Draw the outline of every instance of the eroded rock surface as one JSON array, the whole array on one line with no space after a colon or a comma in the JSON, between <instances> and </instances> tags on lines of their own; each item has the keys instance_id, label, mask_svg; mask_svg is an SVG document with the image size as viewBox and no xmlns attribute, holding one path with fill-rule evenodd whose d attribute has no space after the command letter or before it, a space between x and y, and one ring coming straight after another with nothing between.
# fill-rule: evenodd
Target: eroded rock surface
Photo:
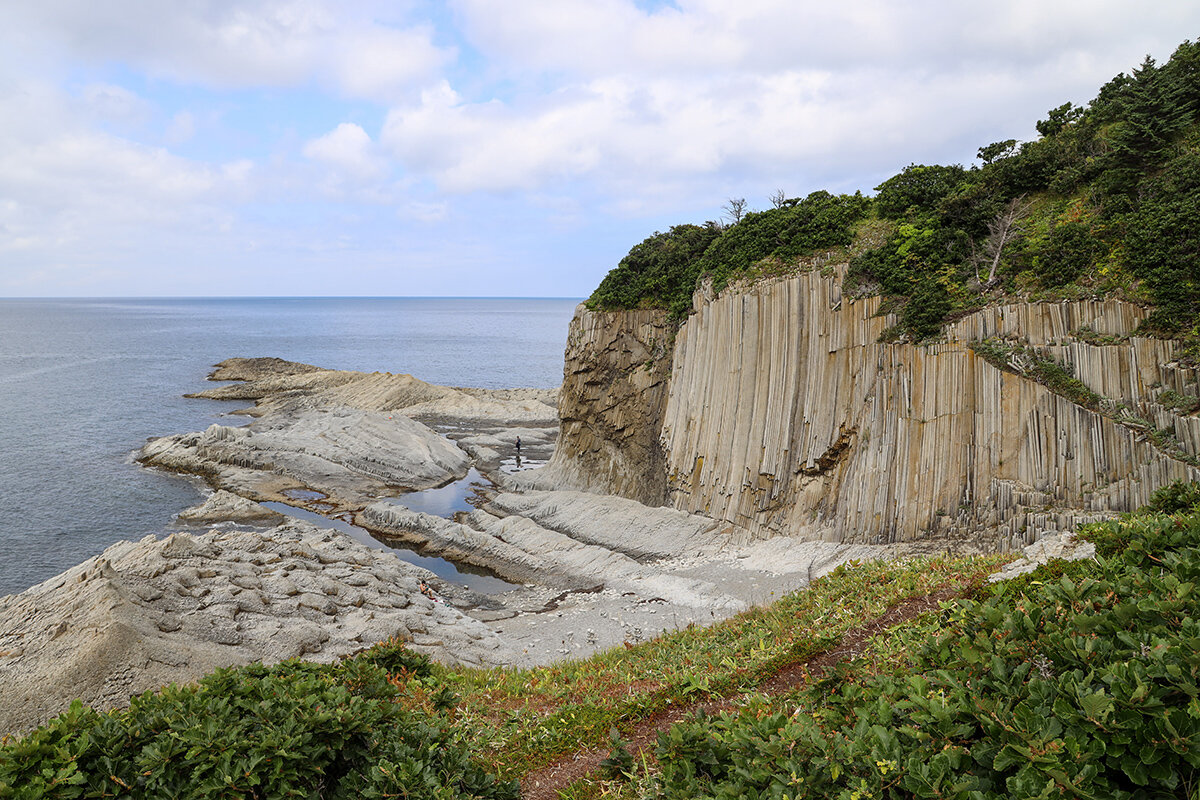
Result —
<instances>
[{"instance_id":1,"label":"eroded rock surface","mask_svg":"<svg viewBox=\"0 0 1200 800\"><path fill-rule=\"evenodd\" d=\"M265 532L215 531L200 535L178 532L165 539L118 543L73 569L17 595L0 598L0 733L28 729L65 710L74 697L100 709L126 705L131 695L172 682L193 680L216 668L259 661L272 663L296 656L327 662L393 636L410 638L412 648L440 660L479 665L508 664L514 656L487 626L421 594L418 582L432 575L387 553L365 547L340 534L293 521Z\"/></svg>"},{"instance_id":2,"label":"eroded rock surface","mask_svg":"<svg viewBox=\"0 0 1200 800\"><path fill-rule=\"evenodd\" d=\"M204 476L212 484L255 499L286 500L286 489L303 488L319 491L332 498L332 504L358 506L368 498L393 491L427 489L465 476L471 461L464 451L423 425L404 416L365 411L350 407L306 408L298 405L261 416L245 427L213 425L204 431L155 439L143 446L141 459L149 465Z\"/></svg>"},{"instance_id":3,"label":"eroded rock surface","mask_svg":"<svg viewBox=\"0 0 1200 800\"><path fill-rule=\"evenodd\" d=\"M674 327L664 311L590 312L581 304L573 317L566 347L564 379L561 395L561 440L570 445L556 450L548 466L538 472L519 476L512 485L543 489L575 488L605 494L615 494L655 506L667 502L667 475L659 439L670 376Z\"/></svg>"},{"instance_id":4,"label":"eroded rock surface","mask_svg":"<svg viewBox=\"0 0 1200 800\"><path fill-rule=\"evenodd\" d=\"M201 504L185 510L176 516L179 521L192 525L202 525L226 522L261 525L265 524L276 525L285 521L284 515L245 498L224 490L215 491Z\"/></svg>"},{"instance_id":5,"label":"eroded rock surface","mask_svg":"<svg viewBox=\"0 0 1200 800\"><path fill-rule=\"evenodd\" d=\"M192 395L216 399L254 399L253 421L244 427L215 425L204 431L157 438L143 446L139 460L148 465L201 476L212 485L257 500L295 502L295 492L319 492L324 511L358 510L376 497L435 487L465 476L474 457L485 468L497 469L515 450L515 438L523 434L527 450L548 454L557 433L556 389L459 389L430 384L408 375L330 370L268 358L238 359L223 360L212 373L212 379L240 381Z\"/></svg>"}]
</instances>

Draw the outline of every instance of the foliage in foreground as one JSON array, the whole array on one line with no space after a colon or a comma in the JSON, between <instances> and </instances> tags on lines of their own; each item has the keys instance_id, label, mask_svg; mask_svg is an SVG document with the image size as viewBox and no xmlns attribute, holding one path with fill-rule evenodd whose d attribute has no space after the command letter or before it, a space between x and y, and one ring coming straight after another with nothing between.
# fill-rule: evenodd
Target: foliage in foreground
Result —
<instances>
[{"instance_id":1,"label":"foliage in foreground","mask_svg":"<svg viewBox=\"0 0 1200 800\"><path fill-rule=\"evenodd\" d=\"M292 797L365 798L401 797L514 799L518 792L514 783L499 783L473 760L441 719L404 710L396 701L399 685L429 664L395 643L380 648L368 658L327 665L290 661L269 668L258 665L217 671L191 686L172 686L136 697L127 711L100 714L77 703L68 712L23 738L7 743L0 751L0 798L104 798L281 798ZM404 663L395 675L373 662L397 661Z\"/></svg>"},{"instance_id":2,"label":"foliage in foreground","mask_svg":"<svg viewBox=\"0 0 1200 800\"><path fill-rule=\"evenodd\" d=\"M1200 485L1178 483L1155 494L1150 513L1087 529L1102 558L1094 562L1057 562L911 623L881 646L892 653L843 665L818 684L780 699L754 694L762 679L788 663L805 659L901 599L950 586L969 587L999 559L923 559L844 566L800 592L709 629L688 628L640 645L531 671L450 670L430 664L393 641L336 666L297 663L219 671L195 685L142 696L127 711L101 714L78 707L30 735L0 747L0 797L516 797L516 784L495 781L493 774L516 777L557 755L612 740L611 774L632 771L618 734L678 702L750 691L742 713L687 720L659 740L660 777L639 785L664 797L961 797L1189 797L1200 768L1200 637L1194 591L1200 568ZM454 689L464 698L450 716L436 713L454 704Z\"/></svg>"},{"instance_id":3,"label":"foliage in foreground","mask_svg":"<svg viewBox=\"0 0 1200 800\"><path fill-rule=\"evenodd\" d=\"M607 741L614 726L622 731L677 704L750 691L781 667L831 647L847 630L867 622L903 598L969 584L993 569L1000 558L934 558L844 565L804 590L707 628L689 626L632 647L618 647L587 659L527 670L449 668L431 663L394 641L377 646L339 665L297 663L219 671L192 687L174 687L135 698L129 711L101 714L79 707L23 738L7 741L0 749L0 797L289 797L403 796L504 798L515 796L515 783L494 782L493 774L510 781L562 755Z\"/></svg>"},{"instance_id":4,"label":"foliage in foreground","mask_svg":"<svg viewBox=\"0 0 1200 800\"><path fill-rule=\"evenodd\" d=\"M491 755L501 776L515 777L582 748L608 746L611 728L627 734L634 724L685 703L755 691L763 681L788 665L801 662L833 646L848 631L872 621L894 605L911 597L922 597L945 589L972 585L1006 559L1002 556L957 558L939 557L844 564L807 588L708 627L689 626L631 647L617 647L583 660L566 661L531 670L455 670L440 677L462 697L457 716L478 753ZM414 701L424 703L419 686L411 689Z\"/></svg>"},{"instance_id":5,"label":"foliage in foreground","mask_svg":"<svg viewBox=\"0 0 1200 800\"><path fill-rule=\"evenodd\" d=\"M845 668L814 688L799 693L792 712L749 712L688 720L660 737L657 753L663 767L655 788L662 798L963 798L1196 798L1200 779L1200 621L1195 590L1200 574L1200 506L1173 515L1147 514L1087 527L1084 534L1098 545L1098 561L1047 565L1025 580L985 593L984 599L946 604L939 618L904 641L911 654L899 669L875 676ZM1155 496L1155 506L1176 509L1200 498L1200 487L1179 484Z\"/></svg>"}]
</instances>

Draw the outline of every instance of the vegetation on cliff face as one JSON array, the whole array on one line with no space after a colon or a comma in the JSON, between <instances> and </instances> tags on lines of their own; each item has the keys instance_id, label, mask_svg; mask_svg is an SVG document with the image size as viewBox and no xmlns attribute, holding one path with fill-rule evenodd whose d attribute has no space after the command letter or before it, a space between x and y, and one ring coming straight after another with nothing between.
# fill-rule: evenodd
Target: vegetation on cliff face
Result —
<instances>
[{"instance_id":1,"label":"vegetation on cliff face","mask_svg":"<svg viewBox=\"0 0 1200 800\"><path fill-rule=\"evenodd\" d=\"M1001 141L978 148L979 165L910 165L878 186L874 199L816 192L801 200L778 201L773 210L747 214L733 225L679 226L646 242L704 230L673 251L670 263L641 258L636 249L603 281L588 302L593 309L663 307L682 317L698 281L711 276L716 289L766 263L787 267L828 248L847 245L863 217L887 224L885 240L852 259L851 282L860 294L884 293L900 303L902 328L913 340L935 335L947 317L1009 296L1036 299L1114 294L1155 306L1146 330L1165 335L1196 335L1200 304L1200 43L1185 41L1164 65L1148 57L1129 74L1116 75L1084 108L1064 103L1036 124L1041 138L1031 142Z\"/></svg>"}]
</instances>

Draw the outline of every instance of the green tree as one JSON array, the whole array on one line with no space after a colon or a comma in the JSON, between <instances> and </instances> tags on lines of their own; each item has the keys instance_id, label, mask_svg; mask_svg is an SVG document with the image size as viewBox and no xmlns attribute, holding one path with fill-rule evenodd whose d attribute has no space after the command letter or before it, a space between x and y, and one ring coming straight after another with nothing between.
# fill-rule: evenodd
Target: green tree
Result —
<instances>
[{"instance_id":1,"label":"green tree","mask_svg":"<svg viewBox=\"0 0 1200 800\"><path fill-rule=\"evenodd\" d=\"M602 281L587 302L594 309L626 309L644 306L668 308L679 317L686 314L698 274L696 263L721 232L718 224L710 222L703 226L688 224L674 226L667 232L657 232L634 247Z\"/></svg>"},{"instance_id":2,"label":"green tree","mask_svg":"<svg viewBox=\"0 0 1200 800\"><path fill-rule=\"evenodd\" d=\"M1015 138L993 143L978 149L977 156L986 166L1000 159L1008 158L1016 154L1018 141Z\"/></svg>"},{"instance_id":3,"label":"green tree","mask_svg":"<svg viewBox=\"0 0 1200 800\"><path fill-rule=\"evenodd\" d=\"M1200 318L1200 153L1189 151L1170 161L1159 175L1143 183L1141 190L1145 197L1128 220L1128 229L1125 240L1125 259L1130 271L1145 283L1158 307L1150 321L1166 332L1176 332L1192 328Z\"/></svg>"},{"instance_id":4,"label":"green tree","mask_svg":"<svg viewBox=\"0 0 1200 800\"><path fill-rule=\"evenodd\" d=\"M1052 137L1056 135L1066 127L1082 118L1084 112L1083 108L1074 106L1070 101L1048 112L1047 119L1036 122L1036 129L1041 136Z\"/></svg>"},{"instance_id":5,"label":"green tree","mask_svg":"<svg viewBox=\"0 0 1200 800\"><path fill-rule=\"evenodd\" d=\"M881 217L898 219L910 213L928 213L934 211L941 200L951 194L964 179L966 172L961 165L934 165L930 166L911 164L899 174L876 186L876 207Z\"/></svg>"},{"instance_id":6,"label":"green tree","mask_svg":"<svg viewBox=\"0 0 1200 800\"><path fill-rule=\"evenodd\" d=\"M1180 102L1179 86L1171 82L1150 56L1146 56L1140 67L1134 70L1133 79L1122 98L1122 120L1112 134L1112 144L1120 165L1130 167L1140 167L1160 161L1177 133L1188 123L1186 110Z\"/></svg>"}]
</instances>

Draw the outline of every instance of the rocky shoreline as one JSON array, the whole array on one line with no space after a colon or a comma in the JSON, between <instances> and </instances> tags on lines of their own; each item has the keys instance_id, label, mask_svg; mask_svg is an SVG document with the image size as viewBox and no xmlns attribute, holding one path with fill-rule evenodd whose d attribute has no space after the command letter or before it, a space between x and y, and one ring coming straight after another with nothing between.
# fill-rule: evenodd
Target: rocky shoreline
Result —
<instances>
[{"instance_id":1,"label":"rocky shoreline","mask_svg":"<svg viewBox=\"0 0 1200 800\"><path fill-rule=\"evenodd\" d=\"M179 514L179 523L208 529L115 544L98 557L25 592L0 600L0 732L25 730L64 710L74 696L100 708L124 705L132 694L170 682L192 680L219 666L301 657L328 661L396 635L442 662L523 668L630 643L691 624L707 624L800 587L844 561L897 555L896 548L757 537L732 524L632 500L580 491L522 467L547 461L559 432L556 391L531 389L487 390L434 386L407 375L337 371L270 358L238 359L217 364L212 381L236 381L193 396L254 401L245 426L221 426L149 441L138 456L143 465L200 477L215 490L204 504ZM484 597L341 533L291 519L259 503L282 503L360 526L384 543L396 543L462 565L482 568L514 584L510 590ZM473 510L446 518L406 508L404 495L461 480L473 466L492 483Z\"/></svg>"},{"instance_id":2,"label":"rocky shoreline","mask_svg":"<svg viewBox=\"0 0 1200 800\"><path fill-rule=\"evenodd\" d=\"M196 679L218 667L299 657L328 662L396 636L439 661L489 667L525 668L648 639L674 628L707 624L800 588L847 560L885 558L916 552L915 547L854 545L757 535L730 523L612 495L580 491L560 469L540 469L553 454L558 432L557 397L553 390L477 390L431 385L407 375L334 371L275 359L231 359L218 364L210 379L234 382L193 396L253 400L254 406L236 412L252 421L150 440L138 455L144 466L199 477L213 489L204 503L178 514L178 529L135 542L118 542L102 554L27 591L0 599L0 733L22 732L62 712L76 698L102 709L125 705L133 694ZM473 468L491 484L475 490L474 508L444 517L408 508L420 491L462 480ZM401 559L392 545L505 579L485 595ZM317 525L288 516L291 509L305 510ZM357 526L358 540L338 529Z\"/></svg>"}]
</instances>

